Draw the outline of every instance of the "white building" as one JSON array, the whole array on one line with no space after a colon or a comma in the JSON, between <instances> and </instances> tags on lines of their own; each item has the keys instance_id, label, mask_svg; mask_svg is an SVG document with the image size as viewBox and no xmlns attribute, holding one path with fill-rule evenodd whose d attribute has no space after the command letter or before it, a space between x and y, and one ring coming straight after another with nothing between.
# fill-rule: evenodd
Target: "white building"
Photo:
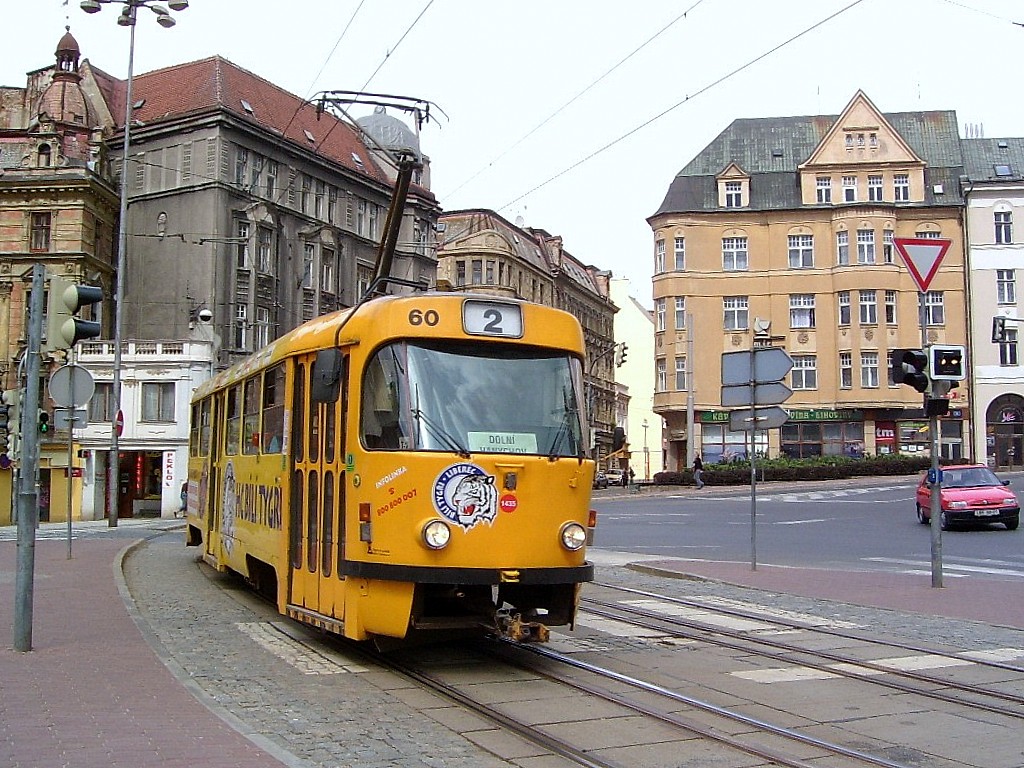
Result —
<instances>
[{"instance_id":1,"label":"white building","mask_svg":"<svg viewBox=\"0 0 1024 768\"><path fill-rule=\"evenodd\" d=\"M615 382L628 388L629 400L624 422L617 425L624 428L630 452L629 463L637 480L648 479L665 468L663 424L661 417L653 411L653 399L656 383L654 336L654 317L632 294L629 279L613 278L610 282L610 298L619 311L614 315L614 338L617 343L625 343L627 349L624 363L615 369Z\"/></svg>"},{"instance_id":2,"label":"white building","mask_svg":"<svg viewBox=\"0 0 1024 768\"><path fill-rule=\"evenodd\" d=\"M974 432L973 458L999 468L1020 468L1024 463L1024 368L1020 357L1018 337L1024 331L1018 323L1007 321L1004 342L992 342L993 317L1021 318L1020 295L1017 290L1017 276L1024 273L1024 239L1021 235L1020 219L1024 214L1024 138L1003 139L964 139L962 145L967 178L962 181L967 202L966 223L970 285L970 359L973 378L973 389L971 421L979 427Z\"/></svg>"},{"instance_id":3,"label":"white building","mask_svg":"<svg viewBox=\"0 0 1024 768\"><path fill-rule=\"evenodd\" d=\"M213 367L214 343L208 340L168 341L128 340L122 355L121 402L123 429L119 439L120 459L119 517L151 516L172 517L180 505L180 490L187 477L190 400L195 389L210 377ZM88 426L75 432L83 465L82 473L83 489L81 519L103 519L107 501L107 463L114 417L112 392L114 344L110 340L81 343L77 362L93 374L96 390L88 408Z\"/></svg>"}]
</instances>

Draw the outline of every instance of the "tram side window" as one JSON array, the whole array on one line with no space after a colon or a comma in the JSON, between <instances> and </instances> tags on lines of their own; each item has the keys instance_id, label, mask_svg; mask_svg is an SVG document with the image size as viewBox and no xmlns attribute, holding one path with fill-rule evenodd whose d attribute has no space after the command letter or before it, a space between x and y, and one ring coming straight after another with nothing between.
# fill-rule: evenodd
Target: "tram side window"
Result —
<instances>
[{"instance_id":1,"label":"tram side window","mask_svg":"<svg viewBox=\"0 0 1024 768\"><path fill-rule=\"evenodd\" d=\"M363 443L369 449L388 450L407 449L409 441L400 421L400 376L395 348L386 347L377 353L368 365L363 379L361 411L361 435Z\"/></svg>"},{"instance_id":2,"label":"tram side window","mask_svg":"<svg viewBox=\"0 0 1024 768\"><path fill-rule=\"evenodd\" d=\"M284 367L280 365L268 370L265 374L263 384L263 407L262 448L262 453L281 453L283 449L284 409Z\"/></svg>"},{"instance_id":3,"label":"tram side window","mask_svg":"<svg viewBox=\"0 0 1024 768\"><path fill-rule=\"evenodd\" d=\"M258 376L247 380L244 385L244 408L242 452L247 455L257 454L260 443L260 427L259 423L260 413L260 380Z\"/></svg>"},{"instance_id":4,"label":"tram side window","mask_svg":"<svg viewBox=\"0 0 1024 768\"><path fill-rule=\"evenodd\" d=\"M205 456L209 455L211 446L212 424L211 419L212 399L208 398L200 403L199 424L199 451L200 455Z\"/></svg>"},{"instance_id":5,"label":"tram side window","mask_svg":"<svg viewBox=\"0 0 1024 768\"><path fill-rule=\"evenodd\" d=\"M291 443L295 461L300 462L304 460L304 442L305 387L306 367L302 364L298 364L295 371L295 378L292 410L293 418Z\"/></svg>"},{"instance_id":6,"label":"tram side window","mask_svg":"<svg viewBox=\"0 0 1024 768\"><path fill-rule=\"evenodd\" d=\"M190 428L189 441L189 455L193 457L201 455L199 446L200 424L201 403L196 403L191 406Z\"/></svg>"},{"instance_id":7,"label":"tram side window","mask_svg":"<svg viewBox=\"0 0 1024 768\"><path fill-rule=\"evenodd\" d=\"M241 433L242 409L242 395L240 386L236 386L227 391L227 410L226 451L227 455L238 455Z\"/></svg>"}]
</instances>

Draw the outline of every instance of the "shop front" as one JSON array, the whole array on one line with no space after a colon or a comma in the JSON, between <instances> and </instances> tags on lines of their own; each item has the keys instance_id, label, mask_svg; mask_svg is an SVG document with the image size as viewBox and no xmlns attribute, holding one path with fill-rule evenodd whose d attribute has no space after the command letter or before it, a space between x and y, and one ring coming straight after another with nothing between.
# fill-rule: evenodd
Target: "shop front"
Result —
<instances>
[{"instance_id":1,"label":"shop front","mask_svg":"<svg viewBox=\"0 0 1024 768\"><path fill-rule=\"evenodd\" d=\"M729 429L729 411L703 411L698 414L701 426L700 453L704 464L723 463L746 460L750 447L750 436L748 432L737 432ZM768 431L760 430L755 432L755 451L760 455L767 455L769 448Z\"/></svg>"},{"instance_id":2,"label":"shop front","mask_svg":"<svg viewBox=\"0 0 1024 768\"><path fill-rule=\"evenodd\" d=\"M986 411L986 446L987 462L990 467L1006 470L1024 468L1024 398L1014 394L1006 394L995 398Z\"/></svg>"},{"instance_id":3,"label":"shop front","mask_svg":"<svg viewBox=\"0 0 1024 768\"><path fill-rule=\"evenodd\" d=\"M807 458L821 456L842 456L858 458L863 456L865 449L864 416L862 411L854 409L788 409L789 421L781 427L781 453L791 458Z\"/></svg>"}]
</instances>

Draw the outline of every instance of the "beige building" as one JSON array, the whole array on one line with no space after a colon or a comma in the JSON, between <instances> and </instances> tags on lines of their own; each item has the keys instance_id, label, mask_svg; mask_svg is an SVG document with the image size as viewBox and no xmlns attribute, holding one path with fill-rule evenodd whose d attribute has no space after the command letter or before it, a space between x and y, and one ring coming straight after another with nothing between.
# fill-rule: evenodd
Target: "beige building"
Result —
<instances>
[{"instance_id":1,"label":"beige building","mask_svg":"<svg viewBox=\"0 0 1024 768\"><path fill-rule=\"evenodd\" d=\"M562 309L574 315L582 324L588 357L585 378L592 431L593 457L599 460L611 452L617 414L614 366L615 337L613 331L613 317L617 310L609 295L609 273L583 264L565 249L561 238L542 230L511 223L493 211L473 209L443 213L438 220L437 283L452 289L506 295Z\"/></svg>"},{"instance_id":2,"label":"beige building","mask_svg":"<svg viewBox=\"0 0 1024 768\"><path fill-rule=\"evenodd\" d=\"M964 344L966 340L965 278L959 179L964 167L954 111L882 114L863 92L858 92L839 116L737 119L677 174L659 210L649 219L654 235L655 365L654 410L666 419L668 469L686 465L686 385L694 386L696 450L706 463L748 455L747 433L731 431L721 397L721 354L767 344L784 347L795 362L787 381L794 394L785 404L790 420L781 428L758 433L756 448L773 456L854 455L895 452L928 454L927 425L919 392L891 383L889 357L892 349L921 347L919 291L894 247L894 238L945 238L952 243L923 300L928 342ZM970 412L965 386L953 391L950 417L942 423L942 453L951 456L969 454ZM687 367L685 314L694 316L694 362Z\"/></svg>"}]
</instances>

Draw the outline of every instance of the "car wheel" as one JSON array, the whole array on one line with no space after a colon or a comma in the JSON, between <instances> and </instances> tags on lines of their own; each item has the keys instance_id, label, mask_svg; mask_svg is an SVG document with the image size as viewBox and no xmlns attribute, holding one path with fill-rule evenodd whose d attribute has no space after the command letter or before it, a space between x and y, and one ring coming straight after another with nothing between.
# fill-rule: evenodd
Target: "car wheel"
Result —
<instances>
[{"instance_id":1,"label":"car wheel","mask_svg":"<svg viewBox=\"0 0 1024 768\"><path fill-rule=\"evenodd\" d=\"M945 510L943 510L940 517L941 527L942 531L948 531L951 527L951 522Z\"/></svg>"},{"instance_id":2,"label":"car wheel","mask_svg":"<svg viewBox=\"0 0 1024 768\"><path fill-rule=\"evenodd\" d=\"M1004 522L1005 526L1008 531L1013 531L1017 529L1019 525L1019 516L1009 519Z\"/></svg>"},{"instance_id":3,"label":"car wheel","mask_svg":"<svg viewBox=\"0 0 1024 768\"><path fill-rule=\"evenodd\" d=\"M917 519L920 523L925 525L929 523L929 518L925 515L922 507L917 503L916 508Z\"/></svg>"}]
</instances>

